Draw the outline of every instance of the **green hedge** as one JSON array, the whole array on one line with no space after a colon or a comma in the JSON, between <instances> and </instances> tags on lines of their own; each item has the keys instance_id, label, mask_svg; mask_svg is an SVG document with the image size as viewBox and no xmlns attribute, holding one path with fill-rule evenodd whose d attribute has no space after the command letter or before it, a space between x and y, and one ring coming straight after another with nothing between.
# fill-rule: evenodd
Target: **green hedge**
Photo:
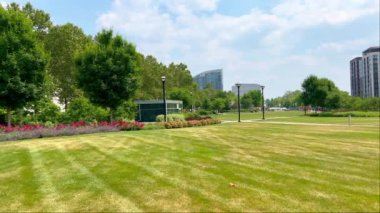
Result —
<instances>
[{"instance_id":1,"label":"green hedge","mask_svg":"<svg viewBox=\"0 0 380 213\"><path fill-rule=\"evenodd\" d=\"M183 121L185 120L185 116L182 114L168 114L167 116L167 120L168 122L173 121ZM164 122L164 115L159 115L156 117L156 121L159 122Z\"/></svg>"},{"instance_id":2,"label":"green hedge","mask_svg":"<svg viewBox=\"0 0 380 213\"><path fill-rule=\"evenodd\" d=\"M309 116L316 117L347 117L350 115L353 117L379 117L380 115L380 113L379 112L371 111L367 112L361 111L351 111L347 112L327 112L315 113L309 114Z\"/></svg>"}]
</instances>

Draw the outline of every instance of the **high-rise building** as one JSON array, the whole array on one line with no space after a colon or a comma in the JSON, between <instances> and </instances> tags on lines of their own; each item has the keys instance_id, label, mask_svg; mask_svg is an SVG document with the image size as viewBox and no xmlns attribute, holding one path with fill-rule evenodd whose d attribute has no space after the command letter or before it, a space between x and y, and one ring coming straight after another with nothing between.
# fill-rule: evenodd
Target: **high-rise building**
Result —
<instances>
[{"instance_id":1,"label":"high-rise building","mask_svg":"<svg viewBox=\"0 0 380 213\"><path fill-rule=\"evenodd\" d=\"M261 85L257 84L241 84L240 89L240 95L242 96L247 93L254 90L259 90L260 92L261 88ZM238 90L236 86L234 86L236 85L232 86L232 92L236 95L238 94Z\"/></svg>"},{"instance_id":2,"label":"high-rise building","mask_svg":"<svg viewBox=\"0 0 380 213\"><path fill-rule=\"evenodd\" d=\"M364 98L369 97L380 97L380 72L379 67L380 51L380 47L371 47L364 51L362 57L353 58L350 62L351 86L351 96L359 96Z\"/></svg>"},{"instance_id":3,"label":"high-rise building","mask_svg":"<svg viewBox=\"0 0 380 213\"><path fill-rule=\"evenodd\" d=\"M214 70L211 70L203 72L193 77L193 79L197 84L199 89L205 89L209 85L213 88L217 90L223 90L223 76L222 69L218 69Z\"/></svg>"},{"instance_id":4,"label":"high-rise building","mask_svg":"<svg viewBox=\"0 0 380 213\"><path fill-rule=\"evenodd\" d=\"M364 83L363 88L364 93L363 97L379 97L380 91L379 83L380 81L379 69L380 47L373 47L369 48L363 52L363 65Z\"/></svg>"},{"instance_id":5,"label":"high-rise building","mask_svg":"<svg viewBox=\"0 0 380 213\"><path fill-rule=\"evenodd\" d=\"M362 66L362 57L356 57L350 61L350 67L351 73L350 71L351 77L351 95L354 96L359 96L357 97L363 96L360 94L363 94L361 90L362 88L360 87L362 78L360 77L363 77L362 71L363 73Z\"/></svg>"}]
</instances>

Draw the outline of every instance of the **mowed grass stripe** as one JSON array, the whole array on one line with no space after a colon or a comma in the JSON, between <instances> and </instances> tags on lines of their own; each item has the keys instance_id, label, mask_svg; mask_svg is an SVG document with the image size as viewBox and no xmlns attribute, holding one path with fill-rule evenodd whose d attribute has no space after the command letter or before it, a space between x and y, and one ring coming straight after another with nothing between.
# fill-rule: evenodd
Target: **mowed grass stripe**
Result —
<instances>
[{"instance_id":1,"label":"mowed grass stripe","mask_svg":"<svg viewBox=\"0 0 380 213\"><path fill-rule=\"evenodd\" d=\"M0 203L15 203L12 209L33 209L37 211L41 209L55 211L46 204L46 196L50 193L54 198L51 202L60 205L70 204L66 209L70 211L89 211L93 210L110 211L128 211L128 206L143 211L379 211L379 149L378 132L376 128L323 127L274 125L261 123L245 123L243 124L227 124L197 128L99 134L26 141L0 144L0 158L0 197L7 200ZM35 201L42 203L38 209L32 200L29 205L11 191L5 193L1 190L9 188L1 184L4 181L15 187L23 174L23 168L33 168L33 174L26 175L27 183L32 180L40 187L34 190L40 195ZM23 167L29 160L10 162L9 158L17 159L24 154L25 148L31 154L29 166ZM14 182L4 173L9 171L16 176ZM48 174L55 186L50 192L49 178L43 178ZM10 210L9 206L1 206L0 211ZM27 194L25 188L19 187L21 194ZM234 183L237 187L230 187L228 183Z\"/></svg>"},{"instance_id":2,"label":"mowed grass stripe","mask_svg":"<svg viewBox=\"0 0 380 213\"><path fill-rule=\"evenodd\" d=\"M143 161L143 165L140 165L144 170L149 171L155 176L163 178L166 176L167 181L175 184L176 188L180 193L193 194L193 196L195 191L197 195L203 198L195 203L193 199L191 203L196 207L200 204L205 205L205 204L209 205L208 209L212 209L215 211L226 209L228 203L228 208L233 209L236 211L244 209L242 205L243 201L237 202L232 202L225 198L216 195L220 193L212 193L216 190L218 190L218 184L209 184L209 181L215 180L219 181L223 180L224 182L222 186L224 189L228 189L229 180L224 177L224 176L204 171L179 160L168 160L167 156L163 159L156 159L149 161ZM271 198L276 197L281 200L283 204L291 202L290 200L277 195L272 191L246 187L251 192L259 192L261 196L265 196ZM180 180L172 177L171 174L180 168L182 172L186 173L186 177ZM130 163L127 156L123 155L115 155L117 161L126 163ZM157 166L164 167L164 173L154 168ZM144 157L149 158L147 154L139 153L135 150L135 154L144 156ZM170 170L167 165L175 166L175 170ZM202 184L202 179L207 179L207 183ZM251 207L250 211L256 211L258 210ZM194 211L205 211L205 209L198 209ZM109 154L103 153L107 156L112 159ZM97 148L102 150L103 146ZM159 163L151 162L156 160ZM256 197L258 202L260 197ZM236 207L233 203L238 204ZM174 199L173 203L177 203ZM241 188L244 185L240 185ZM103 151L97 150L101 152ZM151 165L153 166L146 166Z\"/></svg>"},{"instance_id":3,"label":"mowed grass stripe","mask_svg":"<svg viewBox=\"0 0 380 213\"><path fill-rule=\"evenodd\" d=\"M1 160L6 159L2 164L0 180L1 185L0 188L0 208L5 207L10 211L26 211L30 209L34 210L38 209L40 202L42 197L39 191L39 184L37 180L33 169L33 165L30 152L25 148L20 149L12 150L12 153L9 155L3 152L1 154ZM10 198L15 201L10 203L6 199Z\"/></svg>"},{"instance_id":4,"label":"mowed grass stripe","mask_svg":"<svg viewBox=\"0 0 380 213\"><path fill-rule=\"evenodd\" d=\"M218 141L218 143L222 142L226 146L231 147L234 154L240 160L245 158L249 158L249 160L255 160L259 159L273 162L274 163L283 163L290 164L293 166L298 166L304 168L315 168L321 166L321 162L329 166L329 170L334 173L341 174L341 172L350 172L350 174L356 174L357 177L363 174L363 169L359 168L364 166L362 161L355 163L346 163L347 159L343 159L337 163L337 160L325 160L324 158L327 156L331 156L331 152L324 152L323 151L324 155L320 157L316 157L317 155L315 151L310 148L305 155L305 150L301 150L304 152L298 152L298 148L290 142L287 143L283 142L281 144L282 147L281 152L273 152L271 147L269 152L267 149L264 153L260 148L260 153L255 151L251 149L252 145L249 147L249 143L247 143L248 146L238 147L238 143L235 146L233 142L226 142L226 139L219 138L216 133L211 133L215 139L210 141ZM295 149L297 149L297 153L293 154ZM367 169L377 170L372 167ZM278 140L274 144L279 145ZM344 166L342 169L342 164L348 164ZM283 144L288 145L285 147L282 146ZM303 159L300 162L298 158ZM247 150L251 151L248 154ZM366 178L359 178L360 179L368 179ZM232 140L234 138L229 138ZM376 157L376 154L373 156Z\"/></svg>"},{"instance_id":5,"label":"mowed grass stripe","mask_svg":"<svg viewBox=\"0 0 380 213\"><path fill-rule=\"evenodd\" d=\"M102 203L98 207L96 202L92 202L91 199L84 197L82 200L89 203L86 205L92 208L87 210L92 211L121 211L136 212L141 211L136 205L125 197L120 194L109 186L107 182L99 178L79 162L77 160L74 155L67 151L65 144L59 144L59 152L70 165L70 166L76 170L87 179L87 184L86 188L95 188L101 192L101 199L98 199L100 195L95 195L96 199ZM104 201L110 205L107 208L99 209L104 207ZM101 156L94 156L97 157L95 160Z\"/></svg>"},{"instance_id":6,"label":"mowed grass stripe","mask_svg":"<svg viewBox=\"0 0 380 213\"><path fill-rule=\"evenodd\" d=\"M172 139L173 139L173 136L169 137ZM178 140L175 141L180 142ZM170 150L172 149L167 149ZM167 140L167 139L166 138L166 140ZM351 191L350 190L350 192L351 192Z\"/></svg>"}]
</instances>

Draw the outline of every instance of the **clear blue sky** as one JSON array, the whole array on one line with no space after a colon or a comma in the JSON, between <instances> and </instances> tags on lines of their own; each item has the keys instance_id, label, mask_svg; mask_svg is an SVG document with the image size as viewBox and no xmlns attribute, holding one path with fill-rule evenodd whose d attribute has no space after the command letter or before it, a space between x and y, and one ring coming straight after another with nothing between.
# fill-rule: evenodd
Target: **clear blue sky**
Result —
<instances>
[{"instance_id":1,"label":"clear blue sky","mask_svg":"<svg viewBox=\"0 0 380 213\"><path fill-rule=\"evenodd\" d=\"M225 90L229 90L235 82L265 84L267 97L281 96L285 91L299 89L303 79L312 74L332 79L343 90L349 91L349 59L361 55L361 52L370 46L379 45L379 1L373 0L239 0L94 0L31 0L32 5L48 12L56 25L70 22L83 28L86 33L94 35L102 28L111 28L135 44L141 53L153 55L164 63L175 62L182 62L188 65L193 75L208 69L223 68ZM0 0L2 4L12 2L8 0ZM17 3L24 4L28 1L18 0Z\"/></svg>"}]
</instances>

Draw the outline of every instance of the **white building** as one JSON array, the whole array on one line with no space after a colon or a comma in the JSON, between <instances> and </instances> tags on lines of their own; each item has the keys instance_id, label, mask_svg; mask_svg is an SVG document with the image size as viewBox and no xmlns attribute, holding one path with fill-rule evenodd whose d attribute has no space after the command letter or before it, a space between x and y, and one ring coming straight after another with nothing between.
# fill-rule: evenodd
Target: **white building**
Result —
<instances>
[{"instance_id":1,"label":"white building","mask_svg":"<svg viewBox=\"0 0 380 213\"><path fill-rule=\"evenodd\" d=\"M242 96L247 93L254 90L261 90L261 85L255 84L241 84L240 89L240 95ZM235 84L233 87L232 85L232 92L236 95L238 94L238 90Z\"/></svg>"},{"instance_id":2,"label":"white building","mask_svg":"<svg viewBox=\"0 0 380 213\"><path fill-rule=\"evenodd\" d=\"M379 84L380 80L379 61L380 55L380 47L371 47L363 52L363 56L355 58L350 61L351 86L351 96L360 96L364 98L369 97L380 97L380 88Z\"/></svg>"}]
</instances>

